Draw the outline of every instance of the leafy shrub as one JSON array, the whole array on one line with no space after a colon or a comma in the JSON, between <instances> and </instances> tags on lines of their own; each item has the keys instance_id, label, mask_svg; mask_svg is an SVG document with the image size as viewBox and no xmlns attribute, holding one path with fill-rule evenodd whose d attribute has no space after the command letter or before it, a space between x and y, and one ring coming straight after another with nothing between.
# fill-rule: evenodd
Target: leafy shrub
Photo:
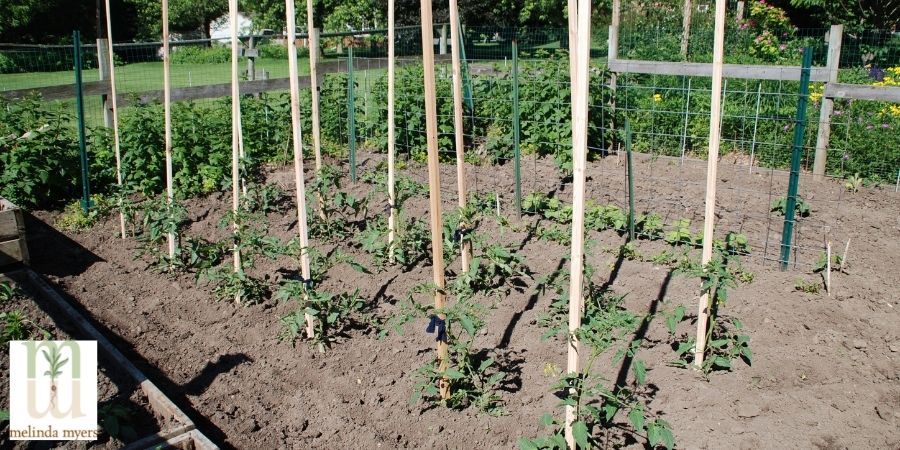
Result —
<instances>
[{"instance_id":1,"label":"leafy shrub","mask_svg":"<svg viewBox=\"0 0 900 450\"><path fill-rule=\"evenodd\" d=\"M171 64L212 64L227 63L231 61L231 48L227 46L215 44L211 46L197 46L193 45L177 46L173 47L171 51Z\"/></svg>"},{"instance_id":2,"label":"leafy shrub","mask_svg":"<svg viewBox=\"0 0 900 450\"><path fill-rule=\"evenodd\" d=\"M54 110L37 95L14 101L0 99L0 195L23 207L34 207L55 205L62 200L72 198L77 191L80 165L77 139L73 128L69 126L71 119L66 113Z\"/></svg>"}]
</instances>

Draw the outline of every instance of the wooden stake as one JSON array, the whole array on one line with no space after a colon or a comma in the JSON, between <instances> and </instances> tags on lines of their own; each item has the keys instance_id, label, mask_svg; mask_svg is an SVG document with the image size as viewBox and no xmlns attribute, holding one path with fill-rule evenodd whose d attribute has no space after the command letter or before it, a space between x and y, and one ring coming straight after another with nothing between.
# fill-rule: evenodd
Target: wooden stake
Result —
<instances>
[{"instance_id":1,"label":"wooden stake","mask_svg":"<svg viewBox=\"0 0 900 450\"><path fill-rule=\"evenodd\" d=\"M394 0L388 0L388 106L387 142L388 162L388 177L387 184L389 208L388 228L389 260L393 264L394 258L395 241L397 232L397 210L395 192L395 97L395 32L394 28L395 12Z\"/></svg>"},{"instance_id":2,"label":"wooden stake","mask_svg":"<svg viewBox=\"0 0 900 450\"><path fill-rule=\"evenodd\" d=\"M820 114L813 168L814 179L819 180L823 179L826 171L826 165L828 145L831 134L831 120L834 109L834 99L823 96L821 100ZM832 25L829 32L829 40L826 67L828 71L828 83L836 83L838 79L843 32L843 25Z\"/></svg>"},{"instance_id":3,"label":"wooden stake","mask_svg":"<svg viewBox=\"0 0 900 450\"><path fill-rule=\"evenodd\" d=\"M711 107L710 130L705 207L704 230L701 262L705 266L712 258L717 172L717 165L720 145L723 66L724 56L724 36L726 5L726 0L716 0L715 28L711 98ZM710 297L708 291L700 297L698 308L697 334L694 358L695 367L702 367L705 352L710 303Z\"/></svg>"},{"instance_id":4,"label":"wooden stake","mask_svg":"<svg viewBox=\"0 0 900 450\"><path fill-rule=\"evenodd\" d=\"M313 142L315 161L315 165L317 180L320 175L322 166L320 132L320 110L318 86L318 64L319 32L314 25L314 19L313 0L306 0L310 75L311 105L311 115ZM324 219L324 200L319 193L316 194L319 210L319 216Z\"/></svg>"},{"instance_id":5,"label":"wooden stake","mask_svg":"<svg viewBox=\"0 0 900 450\"><path fill-rule=\"evenodd\" d=\"M839 266L839 272L843 272L845 264L846 264L848 251L849 249L850 242L850 238L849 237L846 243L845 247Z\"/></svg>"},{"instance_id":6,"label":"wooden stake","mask_svg":"<svg viewBox=\"0 0 900 450\"><path fill-rule=\"evenodd\" d=\"M116 163L117 186L122 189L122 174L120 144L120 140L118 122L117 101L116 97L117 93L115 73L111 19L110 4L110 0L105 0L105 8L107 32L108 57L110 88L110 99L112 111L112 122L114 138L114 150ZM125 218L122 209L123 206L120 198L119 207L119 215L121 238L125 239L126 235L125 222Z\"/></svg>"},{"instance_id":7,"label":"wooden stake","mask_svg":"<svg viewBox=\"0 0 900 450\"><path fill-rule=\"evenodd\" d=\"M440 310L445 307L444 280L444 270L439 167L436 98L432 20L432 0L421 0L421 21L424 74L424 85L426 128L428 156L430 221L432 241L433 277L435 288L435 308ZM446 342L437 341L437 353L439 370L442 374L448 368L448 346ZM440 394L443 399L449 398L450 394L449 380L445 376L440 383ZM446 316L440 315L440 319L445 320Z\"/></svg>"},{"instance_id":8,"label":"wooden stake","mask_svg":"<svg viewBox=\"0 0 900 450\"><path fill-rule=\"evenodd\" d=\"M169 35L168 0L162 0L163 44L163 64L164 110L165 158L166 186L166 195L167 205L171 206L174 199L172 156L172 132L171 99L170 60ZM168 250L170 261L174 261L176 249L174 233L168 233Z\"/></svg>"},{"instance_id":9,"label":"wooden stake","mask_svg":"<svg viewBox=\"0 0 900 450\"><path fill-rule=\"evenodd\" d=\"M570 17L575 16L577 25L577 39L575 49L575 66L573 88L572 136L573 148L573 202L572 239L570 263L568 342L567 372L571 374L580 373L579 343L576 334L582 320L583 304L583 266L584 246L585 172L587 149L587 132L589 81L591 4L589 0L579 0L577 15L573 9L569 10ZM565 437L569 448L576 449L576 444L572 429L578 413L575 406L567 405L565 409ZM569 7L574 6L575 1L569 1Z\"/></svg>"},{"instance_id":10,"label":"wooden stake","mask_svg":"<svg viewBox=\"0 0 900 450\"><path fill-rule=\"evenodd\" d=\"M238 0L229 0L229 9L231 40L231 66L232 110L232 193L233 233L237 233L239 229L237 220L240 198L240 137L241 133L240 110L239 71L239 63L238 17ZM235 273L240 273L242 269L240 251L236 241L233 248L233 268ZM240 296L238 293L235 297L235 302L240 304Z\"/></svg>"},{"instance_id":11,"label":"wooden stake","mask_svg":"<svg viewBox=\"0 0 900 450\"><path fill-rule=\"evenodd\" d=\"M829 240L826 244L826 268L825 277L826 291L829 298L831 295L831 269L832 265L831 258L831 243Z\"/></svg>"},{"instance_id":12,"label":"wooden stake","mask_svg":"<svg viewBox=\"0 0 900 450\"><path fill-rule=\"evenodd\" d=\"M687 60L689 45L689 41L692 23L692 0L684 0L683 7L683 30L680 53L683 60Z\"/></svg>"},{"instance_id":13,"label":"wooden stake","mask_svg":"<svg viewBox=\"0 0 900 450\"><path fill-rule=\"evenodd\" d=\"M459 207L462 209L466 207L467 198L466 171L464 157L464 135L461 67L459 43L461 42L460 36L457 0L449 0L449 6L451 38L452 43L451 51L453 82L454 124L455 136ZM461 248L461 264L463 273L468 272L471 253L471 242L463 240ZM470 224L460 222L460 231L464 232Z\"/></svg>"},{"instance_id":14,"label":"wooden stake","mask_svg":"<svg viewBox=\"0 0 900 450\"><path fill-rule=\"evenodd\" d=\"M295 0L286 0L286 14L289 73L290 79L291 113L295 183L299 233L301 251L300 258L302 278L306 281L310 280L311 274L309 251L308 228L306 210L305 185L302 154L302 131L300 121L298 68L295 31L296 27L295 10ZM315 338L314 317L309 313L305 314L307 337Z\"/></svg>"}]
</instances>

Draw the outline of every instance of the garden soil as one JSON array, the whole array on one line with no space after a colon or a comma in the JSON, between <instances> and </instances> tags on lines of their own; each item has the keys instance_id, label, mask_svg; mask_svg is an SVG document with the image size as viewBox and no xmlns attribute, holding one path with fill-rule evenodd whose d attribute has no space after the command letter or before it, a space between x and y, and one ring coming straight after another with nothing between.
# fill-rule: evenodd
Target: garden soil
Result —
<instances>
[{"instance_id":1,"label":"garden soil","mask_svg":"<svg viewBox=\"0 0 900 450\"><path fill-rule=\"evenodd\" d=\"M190 415L205 434L225 448L260 449L289 448L515 448L520 437L536 437L549 432L538 423L544 413L563 414L553 388L559 369L565 370L566 346L562 337L542 339L545 330L536 323L555 297L535 293L535 281L500 298L481 300L492 309L477 346L490 352L510 375L501 393L506 414L495 418L471 409L459 411L410 403L417 368L434 357L434 335L425 333L425 320L408 325L403 335L391 334L381 340L373 329L354 328L323 353L305 343L280 341L280 317L292 311L292 304L272 300L246 307L214 300L211 287L190 274L171 276L154 272L145 260L135 258L135 240L118 238L118 219L111 216L89 231L59 233L43 223L54 224L57 212L37 212L29 230L34 269L46 275L110 335L114 343ZM589 233L588 261L598 268L593 280L627 296L624 304L637 314L651 314L638 358L647 362L649 415L670 422L679 448L720 449L899 449L900 444L900 212L893 188L866 188L851 194L837 181L802 178L801 194L813 208L810 216L799 220L797 263L780 272L777 261L782 217L770 212L770 202L785 193L786 174L731 164L726 156L720 165L716 234L732 231L746 233L754 250L744 265L755 277L731 292L721 314L740 319L751 338L752 367L737 360L732 371L704 375L671 365L676 357L661 314L682 303L695 316L700 283L663 265L616 257L624 237L610 231ZM637 209L657 211L669 222L679 217L692 219L695 232L702 226L706 162L635 158ZM501 228L492 220L484 219L478 232L509 245L523 255L536 278L565 266L569 247L538 239L527 225L554 226L530 215L517 220L511 202L513 165L468 168L469 188L482 193L499 193L502 212L514 226ZM414 286L431 280L431 266L424 261L407 272L395 267L369 276L342 265L332 269L323 288L334 293L358 288L377 316L388 317ZM588 195L594 202L625 204L624 159L611 156L588 164ZM230 208L230 193L220 193L187 201L191 223L185 233L210 239L226 238L228 231L217 224ZM526 158L523 163L525 193L536 190L570 199L571 181L561 178L550 160ZM798 281L821 286L822 278L811 269L829 239L840 254L851 238L845 271L832 273L832 294L799 292ZM269 233L286 240L297 234L296 212L288 201L284 213L268 215ZM441 168L442 202L446 211L456 206L455 166L446 163ZM609 447L642 448L646 437L628 434L624 417L621 428L609 431ZM282 268L296 270L296 261L259 261L251 272L277 282ZM293 172L288 166L267 169L266 179L293 193ZM607 360L595 365L594 371L610 381L632 370ZM647 260L669 247L664 242L639 240L635 250ZM427 218L427 197L419 196L406 203L406 216ZM374 170L382 155L360 154L360 172ZM403 173L424 183L428 170L411 161ZM386 212L383 194L374 194L369 218ZM374 190L371 184L345 182L349 191L362 196ZM372 260L362 251L344 244L343 250L368 266ZM694 333L692 321L679 324L678 336ZM452 261L447 271L459 271L459 261ZM312 243L327 251L329 244Z\"/></svg>"}]
</instances>

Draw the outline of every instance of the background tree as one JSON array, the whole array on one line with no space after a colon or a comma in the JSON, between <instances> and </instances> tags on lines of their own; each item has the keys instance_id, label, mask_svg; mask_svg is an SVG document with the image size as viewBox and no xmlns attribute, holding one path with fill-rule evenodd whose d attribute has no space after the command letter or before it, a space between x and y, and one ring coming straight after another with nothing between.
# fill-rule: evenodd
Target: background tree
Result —
<instances>
[{"instance_id":1,"label":"background tree","mask_svg":"<svg viewBox=\"0 0 900 450\"><path fill-rule=\"evenodd\" d=\"M790 0L790 5L807 10L819 19L823 25L830 24L843 24L852 31L860 31L864 29L878 29L896 32L900 23L900 0Z\"/></svg>"}]
</instances>

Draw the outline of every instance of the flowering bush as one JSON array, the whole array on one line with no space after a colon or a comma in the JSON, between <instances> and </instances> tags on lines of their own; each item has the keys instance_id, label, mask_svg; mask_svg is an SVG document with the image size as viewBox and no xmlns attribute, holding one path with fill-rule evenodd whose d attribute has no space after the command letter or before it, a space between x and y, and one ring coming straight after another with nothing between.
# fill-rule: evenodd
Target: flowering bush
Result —
<instances>
[{"instance_id":1,"label":"flowering bush","mask_svg":"<svg viewBox=\"0 0 900 450\"><path fill-rule=\"evenodd\" d=\"M881 72L881 79L872 84L875 86L900 86L900 66L889 68ZM886 106L882 111L882 115L896 118L900 118L900 104L893 103Z\"/></svg>"},{"instance_id":2,"label":"flowering bush","mask_svg":"<svg viewBox=\"0 0 900 450\"><path fill-rule=\"evenodd\" d=\"M752 42L749 51L752 56L771 62L776 62L796 56L800 46L795 39L797 29L791 23L784 10L766 3L765 0L761 0L751 3L749 18L739 25L739 29L748 29L757 33Z\"/></svg>"}]
</instances>

